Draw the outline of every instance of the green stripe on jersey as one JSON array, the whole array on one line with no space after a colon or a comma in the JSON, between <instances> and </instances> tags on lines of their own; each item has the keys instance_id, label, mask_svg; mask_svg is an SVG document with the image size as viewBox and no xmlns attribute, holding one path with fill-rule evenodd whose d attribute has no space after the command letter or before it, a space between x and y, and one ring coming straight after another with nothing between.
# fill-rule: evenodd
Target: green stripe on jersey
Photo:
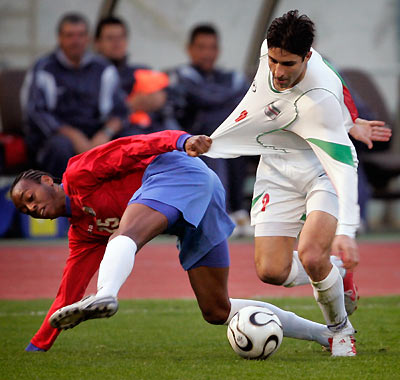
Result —
<instances>
[{"instance_id":1,"label":"green stripe on jersey","mask_svg":"<svg viewBox=\"0 0 400 380\"><path fill-rule=\"evenodd\" d=\"M341 81L343 86L347 87L348 88L347 84L346 83L342 77L338 72L333 66L330 62L323 58L323 62L336 74Z\"/></svg>"},{"instance_id":2,"label":"green stripe on jersey","mask_svg":"<svg viewBox=\"0 0 400 380\"><path fill-rule=\"evenodd\" d=\"M313 138L308 138L306 140L316 145L326 152L330 156L334 159L345 164L352 166L354 166L354 163L352 155L350 146L329 142Z\"/></svg>"},{"instance_id":3,"label":"green stripe on jersey","mask_svg":"<svg viewBox=\"0 0 400 380\"><path fill-rule=\"evenodd\" d=\"M252 208L264 193L264 192L254 198L252 201L251 208Z\"/></svg>"}]
</instances>

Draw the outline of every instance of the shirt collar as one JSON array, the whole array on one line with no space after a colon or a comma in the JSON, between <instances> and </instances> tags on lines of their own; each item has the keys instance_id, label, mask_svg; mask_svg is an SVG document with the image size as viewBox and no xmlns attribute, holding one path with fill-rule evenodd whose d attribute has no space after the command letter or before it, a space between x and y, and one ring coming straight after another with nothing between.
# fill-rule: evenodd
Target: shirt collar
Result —
<instances>
[{"instance_id":1,"label":"shirt collar","mask_svg":"<svg viewBox=\"0 0 400 380\"><path fill-rule=\"evenodd\" d=\"M58 61L64 66L71 69L76 69L77 67L71 63L71 62L60 48L57 48L57 49L55 53ZM83 56L79 64L78 68L81 68L92 62L93 58L94 58L94 54L88 51L86 51Z\"/></svg>"}]
</instances>

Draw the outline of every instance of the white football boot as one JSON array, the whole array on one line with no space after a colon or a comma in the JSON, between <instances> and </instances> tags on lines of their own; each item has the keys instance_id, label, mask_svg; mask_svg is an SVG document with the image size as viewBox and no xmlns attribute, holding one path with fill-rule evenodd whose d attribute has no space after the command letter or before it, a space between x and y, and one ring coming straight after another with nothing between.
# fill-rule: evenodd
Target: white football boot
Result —
<instances>
[{"instance_id":1,"label":"white football boot","mask_svg":"<svg viewBox=\"0 0 400 380\"><path fill-rule=\"evenodd\" d=\"M356 348L355 344L356 340L355 341L354 335L356 332L348 319L347 322L343 328L337 332L333 332L332 336L329 340L331 355L335 357L345 357L356 356Z\"/></svg>"},{"instance_id":2,"label":"white football boot","mask_svg":"<svg viewBox=\"0 0 400 380\"><path fill-rule=\"evenodd\" d=\"M106 318L110 317L116 313L118 309L118 302L116 297L110 296L97 297L94 295L90 295L75 303L64 307L63 307L53 313L49 319L51 326L60 330L65 330L74 327L85 320L99 318Z\"/></svg>"}]
</instances>

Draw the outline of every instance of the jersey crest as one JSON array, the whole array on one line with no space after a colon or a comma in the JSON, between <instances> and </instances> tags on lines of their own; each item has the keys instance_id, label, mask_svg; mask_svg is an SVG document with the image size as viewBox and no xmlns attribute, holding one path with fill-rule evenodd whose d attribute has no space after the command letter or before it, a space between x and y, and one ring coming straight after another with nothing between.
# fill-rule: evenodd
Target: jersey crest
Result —
<instances>
[{"instance_id":1,"label":"jersey crest","mask_svg":"<svg viewBox=\"0 0 400 380\"><path fill-rule=\"evenodd\" d=\"M271 120L273 120L277 118L281 112L281 111L274 103L276 102L271 102L265 107L264 112L267 117Z\"/></svg>"},{"instance_id":2,"label":"jersey crest","mask_svg":"<svg viewBox=\"0 0 400 380\"><path fill-rule=\"evenodd\" d=\"M83 206L82 209L83 212L91 216L94 216L95 218L96 214L95 212L91 207L85 206Z\"/></svg>"}]
</instances>

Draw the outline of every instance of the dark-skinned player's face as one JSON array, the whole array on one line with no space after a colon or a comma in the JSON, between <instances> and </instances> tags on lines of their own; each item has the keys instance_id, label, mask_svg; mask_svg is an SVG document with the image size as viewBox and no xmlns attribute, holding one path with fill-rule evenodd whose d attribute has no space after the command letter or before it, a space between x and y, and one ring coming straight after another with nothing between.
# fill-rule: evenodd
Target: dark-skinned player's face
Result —
<instances>
[{"instance_id":1,"label":"dark-skinned player's face","mask_svg":"<svg viewBox=\"0 0 400 380\"><path fill-rule=\"evenodd\" d=\"M53 219L63 215L65 210L65 195L64 199L57 194L56 188L52 178L43 174L40 184L28 179L21 179L15 186L11 195L12 200L18 210L23 213L39 219Z\"/></svg>"}]
</instances>

